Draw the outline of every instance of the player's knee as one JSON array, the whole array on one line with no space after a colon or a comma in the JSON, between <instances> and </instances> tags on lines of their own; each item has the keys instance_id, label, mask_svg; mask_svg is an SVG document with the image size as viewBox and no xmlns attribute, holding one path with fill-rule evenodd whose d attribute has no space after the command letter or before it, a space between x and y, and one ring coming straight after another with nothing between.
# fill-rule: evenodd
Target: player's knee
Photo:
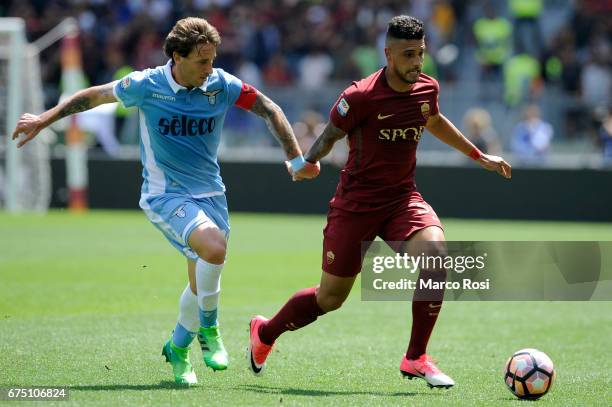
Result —
<instances>
[{"instance_id":1,"label":"player's knee","mask_svg":"<svg viewBox=\"0 0 612 407\"><path fill-rule=\"evenodd\" d=\"M191 247L201 259L209 263L216 264L220 264L224 262L227 249L227 242L220 232L218 233L210 233L196 237L190 238L190 243Z\"/></svg>"},{"instance_id":2,"label":"player's knee","mask_svg":"<svg viewBox=\"0 0 612 407\"><path fill-rule=\"evenodd\" d=\"M336 310L340 308L344 302L346 298L345 296L330 295L322 294L318 293L316 299L318 304L322 311L326 312L330 312Z\"/></svg>"},{"instance_id":3,"label":"player's knee","mask_svg":"<svg viewBox=\"0 0 612 407\"><path fill-rule=\"evenodd\" d=\"M428 247L429 245L429 249L425 255L436 257L435 258L445 259L448 255L448 251L447 247L446 242L442 241L437 241L435 242L429 242ZM446 270L443 265L444 262L434 262L435 266L430 269L430 271L436 271L442 273L445 278Z\"/></svg>"},{"instance_id":4,"label":"player's knee","mask_svg":"<svg viewBox=\"0 0 612 407\"><path fill-rule=\"evenodd\" d=\"M422 266L419 278L425 280L429 280L439 282L444 282L447 278L447 271L444 265L444 261L434 261L426 266ZM428 242L427 247L424 254L429 257L432 257L438 259L444 259L448 254L446 243L442 241L438 241L436 242Z\"/></svg>"},{"instance_id":5,"label":"player's knee","mask_svg":"<svg viewBox=\"0 0 612 407\"><path fill-rule=\"evenodd\" d=\"M204 260L209 263L216 264L221 264L225 261L226 253L226 244L225 240L221 240L223 241L218 241L208 244L206 248L200 257Z\"/></svg>"},{"instance_id":6,"label":"player's knee","mask_svg":"<svg viewBox=\"0 0 612 407\"><path fill-rule=\"evenodd\" d=\"M447 246L445 241L437 241L433 242L429 242L428 244L429 248L429 253L428 254L432 256L444 256L448 255L448 251Z\"/></svg>"}]
</instances>

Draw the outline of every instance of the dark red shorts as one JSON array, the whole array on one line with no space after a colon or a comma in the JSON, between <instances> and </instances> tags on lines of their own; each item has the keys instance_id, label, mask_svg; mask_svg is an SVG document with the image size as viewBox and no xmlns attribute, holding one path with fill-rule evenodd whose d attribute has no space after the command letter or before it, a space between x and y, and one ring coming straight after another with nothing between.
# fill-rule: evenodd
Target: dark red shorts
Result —
<instances>
[{"instance_id":1,"label":"dark red shorts","mask_svg":"<svg viewBox=\"0 0 612 407\"><path fill-rule=\"evenodd\" d=\"M385 241L405 241L416 231L431 226L442 227L441 223L432 207L424 201L420 193L413 191L409 197L395 205L374 211L362 212L351 212L335 207L331 207L327 219L327 224L324 230L322 269L326 272L339 277L351 277L357 275L360 271L362 263L362 241L372 241L378 236Z\"/></svg>"}]
</instances>

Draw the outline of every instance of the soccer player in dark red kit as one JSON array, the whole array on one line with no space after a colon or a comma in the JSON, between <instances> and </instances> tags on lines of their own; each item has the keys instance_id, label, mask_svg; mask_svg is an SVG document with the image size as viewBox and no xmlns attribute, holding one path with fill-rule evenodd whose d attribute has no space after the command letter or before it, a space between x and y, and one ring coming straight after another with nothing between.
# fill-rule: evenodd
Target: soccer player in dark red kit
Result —
<instances>
[{"instance_id":1,"label":"soccer player in dark red kit","mask_svg":"<svg viewBox=\"0 0 612 407\"><path fill-rule=\"evenodd\" d=\"M319 316L339 308L348 296L362 264L361 243L374 240L378 235L387 242L404 242L397 250L421 254L423 247L427 247L425 255L445 255L444 233L439 219L416 189L414 178L417 145L425 129L447 144L475 160L485 169L497 172L505 178L511 178L511 166L500 157L483 154L445 117L438 110L438 82L421 72L425 47L423 23L416 18L402 15L392 18L388 26L385 49L387 66L348 87L331 109L329 123L305 156L307 162L316 163L329 153L334 143L348 135L350 150L348 160L341 172L340 181L331 203L324 234L321 279L319 285L296 292L271 320L256 315L250 322L250 369L260 375L276 339L285 331L299 329L315 321ZM416 288L412 304L413 323L409 345L399 367L404 376L422 378L432 387L452 387L455 381L439 370L425 350L442 304L444 291L425 292ZM419 278L446 278L446 271L421 268ZM311 177L301 170L294 172L289 168L295 181Z\"/></svg>"}]
</instances>

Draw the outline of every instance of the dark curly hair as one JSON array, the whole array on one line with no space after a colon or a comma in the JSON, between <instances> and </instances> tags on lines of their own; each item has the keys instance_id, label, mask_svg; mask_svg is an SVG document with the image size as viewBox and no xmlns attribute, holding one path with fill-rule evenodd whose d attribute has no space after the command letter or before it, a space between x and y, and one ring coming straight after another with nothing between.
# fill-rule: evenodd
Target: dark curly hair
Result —
<instances>
[{"instance_id":1,"label":"dark curly hair","mask_svg":"<svg viewBox=\"0 0 612 407\"><path fill-rule=\"evenodd\" d=\"M424 26L422 21L414 17L406 15L400 15L392 18L388 24L387 35L387 39L389 38L413 40L419 40L424 38Z\"/></svg>"},{"instance_id":2,"label":"dark curly hair","mask_svg":"<svg viewBox=\"0 0 612 407\"><path fill-rule=\"evenodd\" d=\"M173 59L173 52L175 51L181 56L186 57L196 45L209 43L219 47L221 42L221 38L216 28L203 18L189 17L178 21L167 36L165 40L163 48L164 52L169 58Z\"/></svg>"}]
</instances>

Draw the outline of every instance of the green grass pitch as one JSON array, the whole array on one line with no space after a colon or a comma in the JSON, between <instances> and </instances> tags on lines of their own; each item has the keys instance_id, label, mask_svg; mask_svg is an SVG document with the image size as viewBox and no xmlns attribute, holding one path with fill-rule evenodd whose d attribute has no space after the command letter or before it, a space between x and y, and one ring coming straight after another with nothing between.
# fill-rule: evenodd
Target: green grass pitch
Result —
<instances>
[{"instance_id":1,"label":"green grass pitch","mask_svg":"<svg viewBox=\"0 0 612 407\"><path fill-rule=\"evenodd\" d=\"M612 405L612 302L448 302L441 314L428 350L458 385L449 390L429 389L423 381L403 381L397 369L410 335L410 302L360 302L358 285L344 307L300 331L284 334L270 358L265 377L250 375L245 356L248 320L256 312L270 317L295 290L317 284L320 273L320 254L324 217L234 214L227 266L224 271L220 318L231 361L229 370L215 373L204 368L198 348L191 355L201 385L187 389L174 387L169 366L159 353L176 320L178 298L186 283L186 262L148 222L141 212L92 212L78 217L55 211L46 216L10 216L0 213L0 386L69 386L70 402L57 405L224 405L434 405L522 405L505 388L502 379L502 366L512 352L524 347L536 347L546 352L554 360L558 375L552 391L536 403L540 405ZM612 240L610 224L445 220L447 238L455 240Z\"/></svg>"}]
</instances>

